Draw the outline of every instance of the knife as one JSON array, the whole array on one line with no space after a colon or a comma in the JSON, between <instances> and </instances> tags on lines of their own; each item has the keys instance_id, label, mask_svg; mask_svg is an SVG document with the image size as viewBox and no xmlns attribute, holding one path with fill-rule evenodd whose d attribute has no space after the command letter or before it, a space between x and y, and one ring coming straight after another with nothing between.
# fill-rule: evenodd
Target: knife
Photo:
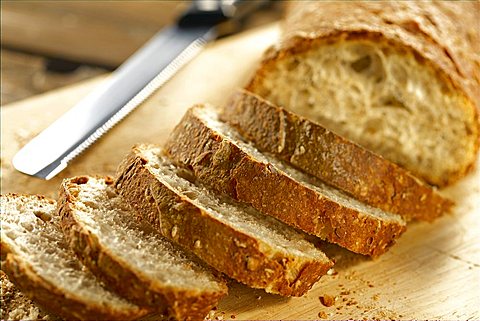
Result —
<instances>
[{"instance_id":1,"label":"knife","mask_svg":"<svg viewBox=\"0 0 480 321\"><path fill-rule=\"evenodd\" d=\"M245 0L198 0L193 2L189 9L178 19L177 23L160 31L116 70L111 75L106 81L23 147L13 158L13 166L20 172L48 180L67 167L68 163L91 145L149 97L202 49L206 43L217 37L219 24L236 19L242 19L267 1Z\"/></svg>"}]
</instances>

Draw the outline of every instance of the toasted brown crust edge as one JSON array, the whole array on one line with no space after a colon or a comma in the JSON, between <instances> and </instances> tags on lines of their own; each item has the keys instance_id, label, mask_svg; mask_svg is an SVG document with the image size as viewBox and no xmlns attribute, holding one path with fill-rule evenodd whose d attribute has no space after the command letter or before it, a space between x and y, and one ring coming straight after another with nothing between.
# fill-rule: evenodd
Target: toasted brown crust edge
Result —
<instances>
[{"instance_id":1,"label":"toasted brown crust edge","mask_svg":"<svg viewBox=\"0 0 480 321\"><path fill-rule=\"evenodd\" d=\"M124 311L120 314L118 311L110 310L104 307L98 309L89 305L77 298L68 297L51 284L40 277L27 265L23 263L21 258L9 254L1 269L8 275L6 276L28 297L47 311L49 311L66 319L89 320L134 320L146 315L147 311L143 309L139 309L135 311Z\"/></svg>"},{"instance_id":2,"label":"toasted brown crust edge","mask_svg":"<svg viewBox=\"0 0 480 321\"><path fill-rule=\"evenodd\" d=\"M0 320L11 320L13 316L16 317L23 317L23 318L37 314L38 319L44 320L47 319L52 321L56 320L61 321L62 319L58 316L45 310L44 308L37 304L25 295L11 282L6 274L0 269L0 280L1 288L0 292L2 297L0 299Z\"/></svg>"},{"instance_id":3,"label":"toasted brown crust edge","mask_svg":"<svg viewBox=\"0 0 480 321\"><path fill-rule=\"evenodd\" d=\"M87 176L77 176L63 181L61 185L58 210L62 220L62 227L69 244L79 258L95 275L103 280L120 295L138 304L163 315L173 317L178 320L202 320L212 308L227 291L226 284L222 291L199 294L170 288L165 288L160 291L153 289L149 286L149 280L145 280L120 262L100 244L97 237L84 228L82 224L76 220L75 215L76 190L80 188L77 186L85 183L91 178ZM102 177L108 185L114 184L111 177Z\"/></svg>"},{"instance_id":4,"label":"toasted brown crust edge","mask_svg":"<svg viewBox=\"0 0 480 321\"><path fill-rule=\"evenodd\" d=\"M265 289L269 292L276 293L286 296L300 296L306 293L328 270L333 264L329 261L323 262L312 260L296 263L295 258L283 257L275 257L269 258L265 252L260 249L260 244L257 240L230 227L215 219L203 210L197 207L187 198L178 195L167 186L161 183L145 165L149 162L142 155L141 150L135 146L131 153L127 156L118 169L115 184L120 194L126 198L146 221L150 223L165 236L193 253L219 271L251 287ZM290 281L287 274L292 267L301 269L296 279Z\"/></svg>"},{"instance_id":5,"label":"toasted brown crust edge","mask_svg":"<svg viewBox=\"0 0 480 321\"><path fill-rule=\"evenodd\" d=\"M433 61L427 58L424 54L408 44L387 37L380 32L376 32L368 30L337 30L315 37L303 37L298 35L283 42L284 46L272 46L266 51L262 60L248 83L245 87L245 89L252 92L259 93L259 89L269 70L273 68L277 62L292 56L306 52L322 45L335 43L338 39L347 40L359 40L384 41L400 51L406 51L410 52L420 61L433 70L438 77L444 80L446 84L458 91L464 97L465 105L459 107L464 109L466 113L473 113L472 125L474 126L474 146L471 159L467 161L465 166L452 173L448 176L436 177L416 171L415 168L409 168L410 171L430 184L440 187L445 187L456 182L465 176L474 169L480 145L480 119L479 112L480 106L476 106L474 100L470 97L459 83L449 76L447 72Z\"/></svg>"},{"instance_id":6,"label":"toasted brown crust edge","mask_svg":"<svg viewBox=\"0 0 480 321\"><path fill-rule=\"evenodd\" d=\"M365 215L353 209L344 207L282 173L277 171L272 167L256 160L218 133L207 126L195 113L196 108L203 108L199 105L190 109L174 130L165 145L166 151L173 160L192 169L197 177L211 188L251 205L259 211L277 218L290 225L355 252L376 257L385 252L405 230L405 225L392 222L383 222Z\"/></svg>"},{"instance_id":7,"label":"toasted brown crust edge","mask_svg":"<svg viewBox=\"0 0 480 321\"><path fill-rule=\"evenodd\" d=\"M273 154L302 170L346 192L361 201L389 212L399 214L407 220L416 219L431 221L452 209L453 202L441 196L431 188L414 177L406 170L376 154L326 129L318 124L275 105L255 94L244 90L239 90L233 96L220 115L221 119L236 128L245 137L254 142L259 149Z\"/></svg>"},{"instance_id":8,"label":"toasted brown crust edge","mask_svg":"<svg viewBox=\"0 0 480 321\"><path fill-rule=\"evenodd\" d=\"M76 296L67 295L52 284L37 274L27 262L13 253L6 244L2 242L1 246L2 256L2 269L8 277L11 282L24 294L47 311L66 319L86 320L134 320L146 315L148 311L141 308L128 311L116 311L104 306L93 306L89 305ZM37 198L37 201L47 201L54 205L55 201L40 195L34 195L30 196L10 193L4 196L14 198L20 196Z\"/></svg>"}]
</instances>

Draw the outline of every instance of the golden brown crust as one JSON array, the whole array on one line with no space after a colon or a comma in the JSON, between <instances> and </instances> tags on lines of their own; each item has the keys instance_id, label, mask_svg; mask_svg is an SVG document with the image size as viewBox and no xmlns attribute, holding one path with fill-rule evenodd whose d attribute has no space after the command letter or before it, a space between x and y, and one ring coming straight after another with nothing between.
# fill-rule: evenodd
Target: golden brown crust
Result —
<instances>
[{"instance_id":1,"label":"golden brown crust","mask_svg":"<svg viewBox=\"0 0 480 321\"><path fill-rule=\"evenodd\" d=\"M281 43L282 50L290 50L296 43L295 37L324 38L336 33L378 33L380 37L398 43L400 47L407 47L413 49L417 56L441 71L444 77L451 78L448 83L452 82L460 90L465 92L474 101L476 106L480 106L480 93L478 89L480 82L480 34L477 23L480 19L480 3L476 1L460 1L455 3L448 1L385 1L381 2L367 1L332 2L304 1L292 3L287 11Z\"/></svg>"},{"instance_id":2,"label":"golden brown crust","mask_svg":"<svg viewBox=\"0 0 480 321\"><path fill-rule=\"evenodd\" d=\"M135 311L123 311L123 314L118 311L110 310L106 307L99 308L98 306L92 306L87 304L81 299L69 296L68 297L47 281L38 276L22 259L14 255L8 255L5 261L2 265L2 269L8 276L11 281L27 296L47 310L64 318L70 320L74 319L83 320L133 320L142 317L146 311L139 309Z\"/></svg>"},{"instance_id":3,"label":"golden brown crust","mask_svg":"<svg viewBox=\"0 0 480 321\"><path fill-rule=\"evenodd\" d=\"M142 306L147 306L166 317L172 317L178 320L202 320L222 296L226 295L227 289L226 284L221 291L200 292L196 293L170 287L165 287L160 290L151 288L151 281L133 272L99 243L98 238L85 228L82 223L77 220L75 214L78 191L90 178L86 176L78 176L63 181L61 186L58 211L62 219L62 228L71 247L76 253L78 257L95 275L103 280L120 295ZM112 178L104 177L106 184L113 184Z\"/></svg>"},{"instance_id":4,"label":"golden brown crust","mask_svg":"<svg viewBox=\"0 0 480 321\"><path fill-rule=\"evenodd\" d=\"M273 154L304 171L321 179L329 184L345 191L361 201L384 210L402 215L406 220L417 219L431 221L449 210L453 204L450 200L443 198L431 188L418 180L405 170L381 157L309 120L276 106L254 94L246 91L239 91L232 98L230 102L224 109L220 117L238 130L246 138L254 142L259 149Z\"/></svg>"},{"instance_id":5,"label":"golden brown crust","mask_svg":"<svg viewBox=\"0 0 480 321\"><path fill-rule=\"evenodd\" d=\"M259 240L241 232L230 226L225 224L195 205L187 198L178 194L167 185L160 182L148 168L148 161L142 155L141 148L134 148L131 154L123 161L118 170L115 185L119 191L137 210L141 217L150 223L166 237L186 248L210 265L221 272L243 283L255 288L263 288L270 292L288 296L300 296L307 292L319 278L327 272L332 263L325 258L323 261L310 259L302 259L285 255L277 257L271 257L270 250L262 248ZM289 274L296 273L295 269L299 271L296 278L292 280Z\"/></svg>"},{"instance_id":6,"label":"golden brown crust","mask_svg":"<svg viewBox=\"0 0 480 321\"><path fill-rule=\"evenodd\" d=\"M5 320L12 320L16 319L29 320L33 319L46 320L63 320L56 316L48 313L41 308L19 290L8 278L4 272L0 270L0 282L1 286L0 307L0 319Z\"/></svg>"},{"instance_id":7,"label":"golden brown crust","mask_svg":"<svg viewBox=\"0 0 480 321\"><path fill-rule=\"evenodd\" d=\"M360 2L356 1L338 2L316 1L292 2L286 16L282 38L278 46L270 48L266 53L262 62L246 89L258 93L262 96L262 83L267 73L281 60L332 43L351 40L368 40L387 43L389 47L400 52L410 52L428 68L432 69L437 78L442 79L444 84L464 97L464 103L452 108L463 108L466 115L472 115L469 124L474 143L474 149L466 165L442 177L430 177L421 173L414 173L433 185L444 186L454 183L473 169L480 144L480 89L480 38L477 26L480 19L480 5L478 1L451 2L447 1L400 1L378 2L372 1Z\"/></svg>"},{"instance_id":8,"label":"golden brown crust","mask_svg":"<svg viewBox=\"0 0 480 321\"><path fill-rule=\"evenodd\" d=\"M166 144L166 150L173 160L194 170L197 178L216 191L226 194L242 202L248 203L261 212L273 216L290 225L361 254L377 256L385 252L405 230L405 225L398 220L382 220L362 213L352 208L347 208L328 198L304 184L297 181L270 165L257 160L207 125L195 113L196 108L203 108L199 106L190 109L174 130Z\"/></svg>"}]
</instances>

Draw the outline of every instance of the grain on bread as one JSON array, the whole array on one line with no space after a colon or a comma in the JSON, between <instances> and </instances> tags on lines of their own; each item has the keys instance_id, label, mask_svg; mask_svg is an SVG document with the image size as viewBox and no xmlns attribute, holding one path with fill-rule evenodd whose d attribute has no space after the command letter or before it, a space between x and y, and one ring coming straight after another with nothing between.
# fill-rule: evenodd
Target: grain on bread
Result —
<instances>
[{"instance_id":1,"label":"grain on bread","mask_svg":"<svg viewBox=\"0 0 480 321\"><path fill-rule=\"evenodd\" d=\"M2 222L1 239L1 267L8 277L24 294L47 310L67 319L90 319L123 320L136 319L146 315L149 311L131 303L105 288L77 259L63 238L56 214L56 201L39 196L7 194L1 196L1 218Z\"/></svg>"},{"instance_id":2,"label":"grain on bread","mask_svg":"<svg viewBox=\"0 0 480 321\"><path fill-rule=\"evenodd\" d=\"M475 165L480 139L480 126L478 112L480 105L480 27L480 3L476 1L386 1L348 1L342 2L302 1L292 3L287 13L282 38L278 45L268 51L247 88L272 102L318 122L324 126L401 165L431 184L442 186L453 183L462 177Z\"/></svg>"},{"instance_id":3,"label":"grain on bread","mask_svg":"<svg viewBox=\"0 0 480 321\"><path fill-rule=\"evenodd\" d=\"M196 320L203 319L221 297L228 293L225 282L213 274L211 270L199 263L195 257L186 253L161 236L148 225L136 221L134 211L122 197L116 194L112 179L108 177L77 176L62 181L59 200L59 213L62 218L62 227L68 243L85 265L98 277L104 280L107 285L131 301L143 306L147 306L158 314L177 320Z\"/></svg>"},{"instance_id":4,"label":"grain on bread","mask_svg":"<svg viewBox=\"0 0 480 321\"><path fill-rule=\"evenodd\" d=\"M242 90L237 92L223 109L220 118L238 130L242 136L251 141L261 150L275 155L302 170L348 193L360 201L389 212L400 214L405 220L418 219L431 221L449 210L452 205L451 201L442 197L433 189L399 166L332 132L315 122L276 106L255 94Z\"/></svg>"},{"instance_id":5,"label":"grain on bread","mask_svg":"<svg viewBox=\"0 0 480 321\"><path fill-rule=\"evenodd\" d=\"M382 211L362 203L334 188L326 185L313 177L303 173L269 155L261 153L252 146L244 142L236 130L232 127L219 121L218 116L212 107L205 105L197 105L188 110L181 122L174 129L165 145L168 156L177 163L193 170L197 179L223 195L224 194L251 205L259 211L272 216L292 226L358 253L374 256L384 253L405 230L405 222L400 216Z\"/></svg>"},{"instance_id":6,"label":"grain on bread","mask_svg":"<svg viewBox=\"0 0 480 321\"><path fill-rule=\"evenodd\" d=\"M276 293L286 296L300 296L306 293L332 265L331 261L311 243L305 240L302 234L290 228L273 218L261 214L249 207L214 193L195 183L195 177L188 170L176 167L164 156L161 148L151 145L137 145L119 167L115 184L120 194L128 200L138 212L141 218L150 223L166 237L182 246L222 273L253 288L261 288L271 293Z\"/></svg>"}]
</instances>

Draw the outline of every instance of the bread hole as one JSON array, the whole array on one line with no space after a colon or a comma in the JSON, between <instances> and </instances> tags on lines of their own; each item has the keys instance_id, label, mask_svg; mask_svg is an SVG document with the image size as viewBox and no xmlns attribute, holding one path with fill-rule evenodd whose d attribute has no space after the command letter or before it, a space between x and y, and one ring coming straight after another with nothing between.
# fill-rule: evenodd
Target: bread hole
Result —
<instances>
[{"instance_id":1,"label":"bread hole","mask_svg":"<svg viewBox=\"0 0 480 321\"><path fill-rule=\"evenodd\" d=\"M474 131L471 127L470 125L466 124L464 125L465 129L465 131L469 137L470 136L474 133Z\"/></svg>"},{"instance_id":2,"label":"bread hole","mask_svg":"<svg viewBox=\"0 0 480 321\"><path fill-rule=\"evenodd\" d=\"M372 60L371 56L367 55L368 56L364 56L356 60L350 64L353 70L359 73L363 72L363 71L371 66Z\"/></svg>"},{"instance_id":3,"label":"bread hole","mask_svg":"<svg viewBox=\"0 0 480 321\"><path fill-rule=\"evenodd\" d=\"M20 223L20 224L26 231L31 232L33 231L34 227L32 223L33 222L25 221L23 222Z\"/></svg>"},{"instance_id":4,"label":"bread hole","mask_svg":"<svg viewBox=\"0 0 480 321\"><path fill-rule=\"evenodd\" d=\"M34 211L33 210L33 214L38 218L45 222L47 222L51 220L51 215L46 212L38 210Z\"/></svg>"},{"instance_id":5,"label":"bread hole","mask_svg":"<svg viewBox=\"0 0 480 321\"><path fill-rule=\"evenodd\" d=\"M385 77L385 72L383 64L381 59L377 54L366 48L361 47L361 48L356 50L360 52L360 58L357 59L350 63L350 67L358 74L369 78L375 82L379 83L383 81Z\"/></svg>"},{"instance_id":6,"label":"bread hole","mask_svg":"<svg viewBox=\"0 0 480 321\"><path fill-rule=\"evenodd\" d=\"M195 182L196 178L194 174L191 170L183 168L178 168L176 171L177 176L186 180L193 184Z\"/></svg>"},{"instance_id":7,"label":"bread hole","mask_svg":"<svg viewBox=\"0 0 480 321\"><path fill-rule=\"evenodd\" d=\"M8 230L6 231L5 232L5 236L9 239L14 240L16 239L16 235L14 231L12 230ZM2 250L2 256L3 254L3 248Z\"/></svg>"},{"instance_id":8,"label":"bread hole","mask_svg":"<svg viewBox=\"0 0 480 321\"><path fill-rule=\"evenodd\" d=\"M98 204L93 201L89 200L87 200L83 202L84 205L93 209L99 209L99 208Z\"/></svg>"},{"instance_id":9,"label":"bread hole","mask_svg":"<svg viewBox=\"0 0 480 321\"><path fill-rule=\"evenodd\" d=\"M194 248L198 249L202 247L201 241L197 239L194 243Z\"/></svg>"},{"instance_id":10,"label":"bread hole","mask_svg":"<svg viewBox=\"0 0 480 321\"><path fill-rule=\"evenodd\" d=\"M374 105L373 107L382 107L395 108L402 109L410 113L411 113L411 111L401 100L396 97L392 95L390 95L386 97L383 97L380 101L378 105Z\"/></svg>"},{"instance_id":11,"label":"bread hole","mask_svg":"<svg viewBox=\"0 0 480 321\"><path fill-rule=\"evenodd\" d=\"M183 194L187 197L193 200L197 199L199 195L197 192L198 191L189 190L191 191L184 191Z\"/></svg>"},{"instance_id":12,"label":"bread hole","mask_svg":"<svg viewBox=\"0 0 480 321\"><path fill-rule=\"evenodd\" d=\"M395 23L391 20L387 18L383 18L384 23L389 24L387 25L391 25Z\"/></svg>"},{"instance_id":13,"label":"bread hole","mask_svg":"<svg viewBox=\"0 0 480 321\"><path fill-rule=\"evenodd\" d=\"M294 59L290 61L286 64L286 69L289 71L291 71L295 70L298 66L299 65L299 61L298 59Z\"/></svg>"}]
</instances>

